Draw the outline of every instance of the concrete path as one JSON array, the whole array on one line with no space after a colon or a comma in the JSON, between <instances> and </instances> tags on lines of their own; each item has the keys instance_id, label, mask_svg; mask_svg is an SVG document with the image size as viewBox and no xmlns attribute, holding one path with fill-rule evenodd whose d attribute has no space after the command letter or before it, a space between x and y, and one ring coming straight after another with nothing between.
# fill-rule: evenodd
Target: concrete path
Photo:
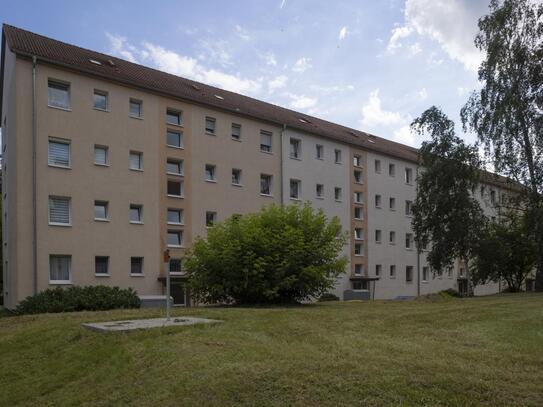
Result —
<instances>
[{"instance_id":1,"label":"concrete path","mask_svg":"<svg viewBox=\"0 0 543 407\"><path fill-rule=\"evenodd\" d=\"M179 326L183 326L199 324L206 324L222 322L223 321L209 319L189 317L172 317L169 321L165 318L146 319L117 321L94 323L86 323L81 325L84 327L99 332L120 332L144 329L148 329L162 327Z\"/></svg>"}]
</instances>

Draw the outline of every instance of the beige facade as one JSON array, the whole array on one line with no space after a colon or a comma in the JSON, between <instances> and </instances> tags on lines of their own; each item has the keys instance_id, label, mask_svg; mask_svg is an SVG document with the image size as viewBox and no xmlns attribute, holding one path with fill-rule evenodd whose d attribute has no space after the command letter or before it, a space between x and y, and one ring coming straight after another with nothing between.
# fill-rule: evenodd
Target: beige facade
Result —
<instances>
[{"instance_id":1,"label":"beige facade","mask_svg":"<svg viewBox=\"0 0 543 407\"><path fill-rule=\"evenodd\" d=\"M351 237L343 252L350 262L334 291L340 298L353 299L411 297L450 288L458 289L466 270L460 263L440 274L429 272L425 250L416 251L408 207L416 198L416 150L395 143L231 93L164 74L99 54L87 60L85 71L56 63L39 59L34 67L32 59L4 47L2 78L4 301L9 309L26 297L53 286L100 284L134 288L140 296L163 294L166 266L174 274L177 304L186 304L182 288L182 259L196 238L205 238L208 227L233 215L255 212L267 205L308 201L331 217L337 216ZM475 193L489 217L500 215L495 211L505 190L487 184ZM138 71L134 77L160 76L152 87L115 78L114 74L91 73L89 69L104 64L115 73ZM476 288L476 294L487 294L499 291L498 283ZM56 101L58 88L69 100ZM165 92L162 83L167 83L178 91ZM180 97L180 84L191 90ZM164 264L164 254L167 249L172 260ZM69 158L53 158L59 151ZM35 173L33 165L33 145L35 145ZM70 47L72 53L83 52Z\"/></svg>"}]
</instances>

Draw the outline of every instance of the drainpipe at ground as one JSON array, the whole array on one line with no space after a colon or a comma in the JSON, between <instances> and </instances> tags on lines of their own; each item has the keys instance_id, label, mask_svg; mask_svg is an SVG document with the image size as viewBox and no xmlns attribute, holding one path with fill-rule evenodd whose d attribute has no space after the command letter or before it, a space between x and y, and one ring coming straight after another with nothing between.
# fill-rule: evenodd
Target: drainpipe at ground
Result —
<instances>
[{"instance_id":1,"label":"drainpipe at ground","mask_svg":"<svg viewBox=\"0 0 543 407\"><path fill-rule=\"evenodd\" d=\"M279 173L280 179L280 201L281 207L284 203L283 196L284 195L283 174L283 164L284 166L283 149L284 141L283 141L286 131L287 127L284 123L283 126L281 133L280 140L280 175Z\"/></svg>"},{"instance_id":2,"label":"drainpipe at ground","mask_svg":"<svg viewBox=\"0 0 543 407\"><path fill-rule=\"evenodd\" d=\"M32 222L33 232L32 241L33 271L33 291L34 295L38 292L37 274L37 206L36 202L37 196L37 179L36 157L37 143L37 114L36 110L37 106L36 97L37 97L36 84L37 59L35 55L32 58L32 208Z\"/></svg>"}]
</instances>

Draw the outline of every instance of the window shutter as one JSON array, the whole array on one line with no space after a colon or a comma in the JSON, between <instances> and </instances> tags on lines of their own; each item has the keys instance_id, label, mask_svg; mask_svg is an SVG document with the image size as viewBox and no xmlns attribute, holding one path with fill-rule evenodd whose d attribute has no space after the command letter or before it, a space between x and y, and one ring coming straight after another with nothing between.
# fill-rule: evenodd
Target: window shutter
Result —
<instances>
[{"instance_id":1,"label":"window shutter","mask_svg":"<svg viewBox=\"0 0 543 407\"><path fill-rule=\"evenodd\" d=\"M106 164L107 162L107 151L106 149L101 147L97 147L96 149L95 147L95 163L100 164Z\"/></svg>"},{"instance_id":2,"label":"window shutter","mask_svg":"<svg viewBox=\"0 0 543 407\"><path fill-rule=\"evenodd\" d=\"M49 164L63 166L70 166L70 147L68 143L64 143L52 141L49 141Z\"/></svg>"},{"instance_id":3,"label":"window shutter","mask_svg":"<svg viewBox=\"0 0 543 407\"><path fill-rule=\"evenodd\" d=\"M130 168L135 169L141 169L141 155L136 153L132 153L131 155L130 153Z\"/></svg>"},{"instance_id":4,"label":"window shutter","mask_svg":"<svg viewBox=\"0 0 543 407\"><path fill-rule=\"evenodd\" d=\"M55 223L70 224L70 203L69 199L61 198L50 198L49 203L49 218L51 223Z\"/></svg>"}]
</instances>

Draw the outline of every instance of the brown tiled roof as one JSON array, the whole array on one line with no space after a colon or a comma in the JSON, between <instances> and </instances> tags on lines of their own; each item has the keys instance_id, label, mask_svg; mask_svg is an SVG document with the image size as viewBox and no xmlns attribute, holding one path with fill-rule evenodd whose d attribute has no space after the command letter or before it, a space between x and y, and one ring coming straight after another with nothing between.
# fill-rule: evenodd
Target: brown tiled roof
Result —
<instances>
[{"instance_id":1,"label":"brown tiled roof","mask_svg":"<svg viewBox=\"0 0 543 407\"><path fill-rule=\"evenodd\" d=\"M329 138L376 152L418 163L418 149L366 133L252 98L163 72L108 55L75 46L15 27L3 24L3 35L10 50L16 54L28 57L36 56L38 60L106 79L144 89L171 97L200 104L265 121Z\"/></svg>"}]
</instances>

